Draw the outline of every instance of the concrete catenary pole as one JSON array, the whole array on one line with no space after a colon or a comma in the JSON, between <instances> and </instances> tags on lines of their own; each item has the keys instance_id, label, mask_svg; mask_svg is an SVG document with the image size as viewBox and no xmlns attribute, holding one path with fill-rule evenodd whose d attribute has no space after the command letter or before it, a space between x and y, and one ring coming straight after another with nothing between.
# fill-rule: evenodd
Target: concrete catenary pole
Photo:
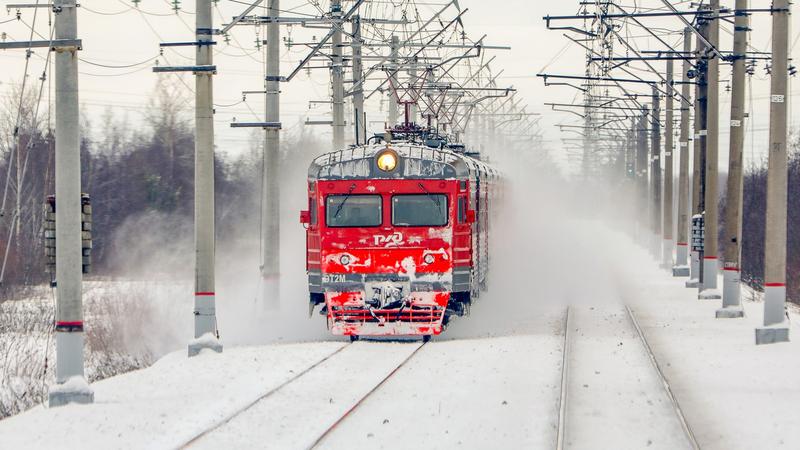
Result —
<instances>
[{"instance_id":1,"label":"concrete catenary pole","mask_svg":"<svg viewBox=\"0 0 800 450\"><path fill-rule=\"evenodd\" d=\"M195 74L195 165L194 169L195 197L194 203L195 235L195 265L194 340L190 342L188 350L189 356L194 356L206 347L221 353L222 347L218 339L215 305L215 209L213 91L213 72L197 70ZM213 17L211 0L197 0L195 17L196 21L196 66L211 66L213 62Z\"/></svg>"},{"instance_id":2,"label":"concrete catenary pole","mask_svg":"<svg viewBox=\"0 0 800 450\"><path fill-rule=\"evenodd\" d=\"M78 47L56 48L55 61L55 106L56 110L55 179L57 200L56 215L56 303L56 379L49 392L49 406L58 406L70 403L93 403L94 396L84 377L84 343L82 301L82 225L80 144L78 74ZM55 16L55 39L77 39L77 5L75 0L55 0L54 7L59 10Z\"/></svg>"},{"instance_id":3,"label":"concrete catenary pole","mask_svg":"<svg viewBox=\"0 0 800 450\"><path fill-rule=\"evenodd\" d=\"M717 288L717 278L719 270L718 253L718 177L719 117L719 58L712 56L708 61L707 91L706 148L705 178L704 189L705 218L704 222L705 230L703 261L703 276L701 280L699 298L706 299L721 299L721 294ZM709 26L708 35L709 43L715 47L719 47L719 0L712 0L710 4L712 16Z\"/></svg>"},{"instance_id":4,"label":"concrete catenary pole","mask_svg":"<svg viewBox=\"0 0 800 450\"><path fill-rule=\"evenodd\" d=\"M671 269L673 264L673 249L674 245L673 228L673 116L673 81L674 65L673 60L667 60L666 87L667 93L666 97L665 122L665 127L664 166L662 228L663 235L662 262L664 269Z\"/></svg>"},{"instance_id":5,"label":"concrete catenary pole","mask_svg":"<svg viewBox=\"0 0 800 450\"><path fill-rule=\"evenodd\" d=\"M280 185L279 181L280 163L280 128L266 127L263 158L262 179L261 239L262 245L261 263L262 297L266 307L273 310L280 307ZM266 61L265 66L265 122L280 123L280 24L271 20L267 25ZM269 0L267 14L271 17L278 17L280 13L280 0Z\"/></svg>"},{"instance_id":6,"label":"concrete catenary pole","mask_svg":"<svg viewBox=\"0 0 800 450\"><path fill-rule=\"evenodd\" d=\"M764 309L764 326L756 329L756 344L762 344L789 341L789 328L785 310L786 292L787 222L788 167L787 152L787 102L789 95L787 87L789 4L788 0L774 0L772 18L772 57L770 111L769 154L768 170L765 244Z\"/></svg>"},{"instance_id":7,"label":"concrete catenary pole","mask_svg":"<svg viewBox=\"0 0 800 450\"><path fill-rule=\"evenodd\" d=\"M653 86L651 120L651 124L650 173L651 227L652 238L651 243L651 252L657 260L662 260L660 256L662 227L661 216L662 201L661 196L661 161L660 157L661 151L660 101L660 93L655 85Z\"/></svg>"},{"instance_id":8,"label":"concrete catenary pole","mask_svg":"<svg viewBox=\"0 0 800 450\"><path fill-rule=\"evenodd\" d=\"M333 150L340 150L344 148L345 117L344 112L344 76L342 36L342 24L341 20L342 14L341 0L332 0L330 7L334 30L332 37L332 63L331 68L333 123Z\"/></svg>"},{"instance_id":9,"label":"concrete catenary pole","mask_svg":"<svg viewBox=\"0 0 800 450\"><path fill-rule=\"evenodd\" d=\"M354 127L355 139L355 143L362 145L366 143L366 123L364 119L364 94L361 80L363 76L362 51L361 26L360 16L355 14L352 18L352 32L351 45L353 58L352 63L352 78L354 89L352 94Z\"/></svg>"},{"instance_id":10,"label":"concrete catenary pole","mask_svg":"<svg viewBox=\"0 0 800 450\"><path fill-rule=\"evenodd\" d=\"M742 217L743 164L744 131L746 70L745 65L748 36L748 25L747 0L736 0L735 11L732 86L728 175L726 189L726 201L723 258L723 297L722 308L716 311L716 318L728 318L743 317L743 312L740 301L740 269Z\"/></svg>"},{"instance_id":11,"label":"concrete catenary pole","mask_svg":"<svg viewBox=\"0 0 800 450\"><path fill-rule=\"evenodd\" d=\"M390 70L391 75L390 86L388 90L389 94L388 111L388 126L390 128L398 124L398 112L397 89L399 89L398 83L397 70L399 66L398 58L400 45L399 36L393 35L392 34L390 48Z\"/></svg>"},{"instance_id":12,"label":"concrete catenary pole","mask_svg":"<svg viewBox=\"0 0 800 450\"><path fill-rule=\"evenodd\" d=\"M678 208L676 260L672 275L681 277L689 275L688 254L690 217L689 178L689 158L690 152L689 148L690 106L690 87L688 75L690 68L690 62L686 58L682 62L682 82L681 91L682 95L681 102L679 149ZM691 41L692 31L688 27L684 29L683 40L683 50L685 56L691 52Z\"/></svg>"},{"instance_id":13,"label":"concrete catenary pole","mask_svg":"<svg viewBox=\"0 0 800 450\"><path fill-rule=\"evenodd\" d=\"M706 137L706 121L707 91L706 87L707 69L705 56L706 52L706 46L702 39L698 36L696 40L695 51L698 68L696 75L695 96L693 158L692 181L692 218L701 215L704 209L703 178L704 180L704 149ZM701 252L692 247L690 270L690 278L686 283L686 287L694 288L699 287L702 279L702 273ZM698 30L701 36L707 38L708 25L706 20L698 17Z\"/></svg>"}]
</instances>

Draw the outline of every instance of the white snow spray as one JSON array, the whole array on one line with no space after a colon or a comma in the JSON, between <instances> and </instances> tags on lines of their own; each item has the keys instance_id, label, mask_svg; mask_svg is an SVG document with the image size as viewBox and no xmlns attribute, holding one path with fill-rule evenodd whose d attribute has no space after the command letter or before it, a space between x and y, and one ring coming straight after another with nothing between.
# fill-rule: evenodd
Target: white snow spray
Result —
<instances>
[{"instance_id":1,"label":"white snow spray","mask_svg":"<svg viewBox=\"0 0 800 450\"><path fill-rule=\"evenodd\" d=\"M625 223L623 215L625 199L609 198L611 190L593 186L581 180L563 178L553 165L546 164L531 154L516 151L505 158L496 158L493 162L505 175L504 201L493 213L490 240L490 269L488 289L474 304L470 316L454 320L446 331L446 338L451 338L551 332L553 318L560 318L567 304L600 304L619 300L617 284L629 245L624 234L611 230L610 223Z\"/></svg>"},{"instance_id":2,"label":"white snow spray","mask_svg":"<svg viewBox=\"0 0 800 450\"><path fill-rule=\"evenodd\" d=\"M283 159L281 171L281 297L279 310L269 310L261 295L260 254L260 166L254 167L250 191L237 200L236 208L217 207L216 282L216 310L220 337L224 345L247 345L329 339L324 318L316 314L309 319L307 280L305 273L305 232L298 219L300 210L306 208L306 192L307 168L313 158L324 151L323 143L306 140L283 143L288 156ZM159 213L148 213L129 218L112 239L114 247L112 266L116 281L108 283L107 295L135 298L137 303L148 311L149 322L132 324L139 332L130 347L140 346L143 339L149 342L157 357L171 351L183 349L193 336L192 306L193 302L193 230L191 217L180 217Z\"/></svg>"},{"instance_id":3,"label":"white snow spray","mask_svg":"<svg viewBox=\"0 0 800 450\"><path fill-rule=\"evenodd\" d=\"M281 191L280 214L280 308L272 308L263 297L262 282L259 270L260 260L260 230L258 215L260 188L260 178L255 184L259 188L254 194L255 221L242 226L234 235L243 236L235 242L217 244L217 313L221 339L225 345L247 345L277 342L292 342L330 339L324 318L315 311L312 317L308 317L308 293L305 260L305 229L299 221L299 211L307 208L307 173L309 165L314 158L325 151L325 143L304 141L285 145L289 155L282 160L280 187Z\"/></svg>"}]
</instances>

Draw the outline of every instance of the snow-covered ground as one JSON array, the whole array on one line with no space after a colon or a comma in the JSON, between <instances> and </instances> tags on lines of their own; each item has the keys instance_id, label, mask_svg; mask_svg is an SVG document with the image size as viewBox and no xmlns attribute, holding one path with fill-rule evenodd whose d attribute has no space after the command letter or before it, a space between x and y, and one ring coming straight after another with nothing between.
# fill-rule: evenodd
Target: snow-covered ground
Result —
<instances>
[{"instance_id":1,"label":"snow-covered ground","mask_svg":"<svg viewBox=\"0 0 800 450\"><path fill-rule=\"evenodd\" d=\"M672 279L656 269L654 265L641 265L632 271L624 284L627 288L623 296L633 307L656 356L669 380L702 449L800 449L800 429L796 425L800 419L800 386L797 381L800 365L800 318L795 307L789 307L791 343L755 346L755 328L763 324L763 303L751 300L753 295L744 295L745 317L740 319L715 319L715 311L722 305L720 300L697 300L697 290L683 287L683 279Z\"/></svg>"},{"instance_id":2,"label":"snow-covered ground","mask_svg":"<svg viewBox=\"0 0 800 450\"><path fill-rule=\"evenodd\" d=\"M176 448L213 428L190 445L202 448L306 448L420 345L416 342L360 342L353 345L336 341L226 348L223 354L206 353L189 360L183 351L170 354L151 367L94 383L96 404L55 408L40 407L0 422L2 448ZM513 318L514 328L498 336L443 336L424 347L346 418L320 444L320 448L551 448L555 439L560 377L563 309L544 308L526 317ZM616 275L622 298L631 305L703 449L799 448L800 430L790 425L800 419L800 392L794 379L800 371L800 354L795 343L754 346L754 330L761 320L761 303L747 302L745 319L714 319L718 301L697 301L696 290L683 288L681 281L658 269L642 251L630 250L636 259L630 270ZM682 448L687 444L624 311L610 304L595 307L583 304L574 307L567 445L571 448ZM480 321L476 310L468 320ZM800 336L794 324L792 337Z\"/></svg>"},{"instance_id":3,"label":"snow-covered ground","mask_svg":"<svg viewBox=\"0 0 800 450\"><path fill-rule=\"evenodd\" d=\"M94 381L146 366L184 343L176 336L177 324L189 322L188 318L182 320L181 302L160 302L159 298L172 298L182 287L174 283L135 282L131 281L86 281L84 285L84 308L87 326L85 363L87 379ZM0 418L17 413L46 399L48 386L53 380L55 338L53 331L55 303L54 292L46 287L35 287L16 293L15 297L0 303Z\"/></svg>"},{"instance_id":4,"label":"snow-covered ground","mask_svg":"<svg viewBox=\"0 0 800 450\"><path fill-rule=\"evenodd\" d=\"M572 306L570 317L571 343L569 363L565 447L577 449L603 448L614 449L639 449L648 448L671 449L690 449L689 443L683 433L678 417L664 392L661 381L652 365L637 333L622 305Z\"/></svg>"}]
</instances>

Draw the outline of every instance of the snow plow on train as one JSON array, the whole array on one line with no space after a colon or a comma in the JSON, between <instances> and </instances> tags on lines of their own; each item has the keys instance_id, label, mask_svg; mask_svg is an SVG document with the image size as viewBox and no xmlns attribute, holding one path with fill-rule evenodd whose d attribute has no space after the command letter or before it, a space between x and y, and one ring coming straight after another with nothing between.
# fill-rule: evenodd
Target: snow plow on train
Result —
<instances>
[{"instance_id":1,"label":"snow plow on train","mask_svg":"<svg viewBox=\"0 0 800 450\"><path fill-rule=\"evenodd\" d=\"M310 314L318 304L332 334L350 336L353 341L360 336L422 336L426 339L443 331L451 317L468 315L472 303L486 286L489 264L489 217L499 186L499 172L464 150L464 146L429 140L421 142L407 141L368 144L322 155L311 163L308 175L308 209L301 212L301 221L306 228L306 262L308 278Z\"/></svg>"}]
</instances>

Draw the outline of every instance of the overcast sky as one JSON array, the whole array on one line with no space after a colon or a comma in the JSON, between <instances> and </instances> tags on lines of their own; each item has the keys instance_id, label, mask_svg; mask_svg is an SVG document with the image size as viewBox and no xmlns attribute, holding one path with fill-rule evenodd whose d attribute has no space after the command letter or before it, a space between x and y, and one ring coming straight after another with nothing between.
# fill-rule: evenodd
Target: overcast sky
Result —
<instances>
[{"instance_id":1,"label":"overcast sky","mask_svg":"<svg viewBox=\"0 0 800 450\"><path fill-rule=\"evenodd\" d=\"M126 117L133 124L139 124L158 77L182 78L176 87L193 101L193 80L191 75L155 75L150 70L156 57L163 64L191 64L193 53L190 48L169 49L160 57L158 42L185 41L192 39L194 1L184 0L178 13L172 12L170 0L141 0L138 11L126 0L82 0L79 12L79 34L83 42L80 69L81 102L97 133L103 111L110 107L118 117ZM545 86L535 75L543 69L550 73L583 74L584 54L576 45L568 45L561 31L546 30L542 16L576 14L578 1L503 0L499 1L460 0L461 7L469 10L464 17L465 28L473 39L488 34L485 44L511 45L512 51L495 51L494 71L504 70L499 84L516 87L528 106L528 111L543 114L540 122L546 145L560 161L566 162L556 123L574 122L576 117L547 110L543 102L569 102L576 98L574 89ZM263 120L263 98L253 94L242 103L241 91L263 89L263 52L255 50L256 28L251 26L236 27L231 43L220 42L216 47L215 63L219 70L215 79L216 141L219 151L239 153L250 147L252 130L229 128L234 117L241 121ZM287 132L292 132L303 119L330 119L328 105L309 106L309 100L326 100L329 94L328 71L322 68L310 74L302 73L290 83L282 85L282 121ZM762 61L752 80L751 104L752 118L747 125L746 162L764 157L767 139L769 80ZM0 93L6 93L22 80L25 65L24 50L0 51ZM23 10L22 21L13 20L16 11L0 10L0 31L7 40L28 40L33 19L33 9ZM730 76L729 65L721 68L720 143L721 163L727 164L729 95L724 89ZM751 42L755 50L770 51L770 15L761 13L753 16ZM241 2L219 0L214 25L226 22L245 7ZM38 49L28 68L28 89L37 89L46 51ZM282 0L285 15L318 13L318 9L306 1ZM308 50L297 47L290 49L282 46L282 73L286 74ZM677 18L643 19L647 25L660 30L680 30L681 24ZM658 48L658 43L640 30L630 30L638 49ZM296 26L291 29L292 39L299 41L323 35L325 30L307 30ZM46 9L41 9L36 19L35 30L44 36L48 31ZM442 0L415 2L423 16L439 8ZM790 41L794 53L798 51L798 14L793 14ZM721 47L728 50L732 47L732 24L724 23ZM375 97L367 106L370 119L380 118L385 112ZM373 2L372 13L405 2L381 0ZM645 7L662 7L661 0L643 0L636 3ZM791 126L798 124L797 112L790 101ZM680 35L678 31L665 39L679 47ZM314 129L326 138L330 133L329 127L319 126ZM768 8L770 1L752 1L752 7ZM689 2L673 2L680 9L688 8ZM733 0L725 0L723 6L733 7ZM318 5L327 10L327 0ZM284 27L283 36L291 31Z\"/></svg>"}]
</instances>

